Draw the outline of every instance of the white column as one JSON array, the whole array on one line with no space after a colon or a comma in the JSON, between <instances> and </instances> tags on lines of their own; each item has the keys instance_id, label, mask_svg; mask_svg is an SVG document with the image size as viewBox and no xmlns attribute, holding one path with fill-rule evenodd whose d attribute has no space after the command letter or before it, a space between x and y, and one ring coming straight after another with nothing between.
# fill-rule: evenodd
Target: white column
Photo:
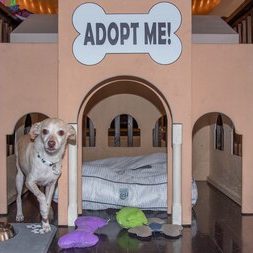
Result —
<instances>
[{"instance_id":1,"label":"white column","mask_svg":"<svg viewBox=\"0 0 253 253\"><path fill-rule=\"evenodd\" d=\"M182 156L181 152L182 146L182 124L173 124L173 193L172 214L172 224L176 224L181 225L182 223L182 212L181 193L181 183L182 185L181 176L181 169Z\"/></svg>"},{"instance_id":2,"label":"white column","mask_svg":"<svg viewBox=\"0 0 253 253\"><path fill-rule=\"evenodd\" d=\"M68 215L68 226L74 226L74 222L76 219L78 215L77 206L77 143L74 145L70 144L69 147L69 161L68 165L69 169L69 183L68 187L69 191L69 196ZM75 129L77 133L77 125L75 122L74 124L71 124Z\"/></svg>"}]
</instances>

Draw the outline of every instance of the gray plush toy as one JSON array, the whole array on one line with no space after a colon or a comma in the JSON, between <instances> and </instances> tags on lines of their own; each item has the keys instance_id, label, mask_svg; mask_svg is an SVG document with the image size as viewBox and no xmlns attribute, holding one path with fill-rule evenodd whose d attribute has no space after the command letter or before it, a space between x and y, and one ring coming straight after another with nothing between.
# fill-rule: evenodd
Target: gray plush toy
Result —
<instances>
[{"instance_id":1,"label":"gray plush toy","mask_svg":"<svg viewBox=\"0 0 253 253\"><path fill-rule=\"evenodd\" d=\"M181 236L182 234L183 227L180 225L167 224L164 220L157 218L152 218L148 219L148 224L146 225L136 227L128 229L128 232L131 234L136 236L140 238L144 238L151 237L153 233L158 233L156 232L163 234L168 237L171 238L177 238Z\"/></svg>"}]
</instances>

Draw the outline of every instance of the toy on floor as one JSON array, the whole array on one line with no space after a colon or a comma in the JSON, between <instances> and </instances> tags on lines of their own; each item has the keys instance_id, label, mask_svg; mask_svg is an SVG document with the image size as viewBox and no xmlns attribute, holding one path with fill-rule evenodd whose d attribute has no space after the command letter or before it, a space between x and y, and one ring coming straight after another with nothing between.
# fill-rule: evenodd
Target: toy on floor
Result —
<instances>
[{"instance_id":1,"label":"toy on floor","mask_svg":"<svg viewBox=\"0 0 253 253\"><path fill-rule=\"evenodd\" d=\"M159 218L150 218L147 225L140 226L134 227L129 229L128 232L129 233L136 236L140 238L146 238L151 237L153 233L160 233L170 238L177 238L181 236L182 234L183 227L180 225L167 224L165 221Z\"/></svg>"},{"instance_id":2,"label":"toy on floor","mask_svg":"<svg viewBox=\"0 0 253 253\"><path fill-rule=\"evenodd\" d=\"M106 225L107 221L104 219L98 217L88 216L81 216L76 219L75 224L77 228L76 230L69 233L61 237L60 238L58 242L59 247L63 249L74 248L81 248L94 246L99 240L99 239L94 233L97 229L102 227Z\"/></svg>"},{"instance_id":3,"label":"toy on floor","mask_svg":"<svg viewBox=\"0 0 253 253\"><path fill-rule=\"evenodd\" d=\"M143 211L138 208L130 207L123 207L116 215L116 219L119 225L124 228L129 229L127 228L132 228L136 227L141 226L148 223L148 221Z\"/></svg>"},{"instance_id":4,"label":"toy on floor","mask_svg":"<svg viewBox=\"0 0 253 253\"><path fill-rule=\"evenodd\" d=\"M123 207L116 215L116 219L119 225L124 228L128 229L128 233L132 235L134 235L140 238L147 238L151 237L153 233L159 233L171 238L177 238L181 236L182 234L183 227L179 225L168 224L163 220L159 218L151 218L147 219L143 211L138 208L127 207Z\"/></svg>"}]
</instances>

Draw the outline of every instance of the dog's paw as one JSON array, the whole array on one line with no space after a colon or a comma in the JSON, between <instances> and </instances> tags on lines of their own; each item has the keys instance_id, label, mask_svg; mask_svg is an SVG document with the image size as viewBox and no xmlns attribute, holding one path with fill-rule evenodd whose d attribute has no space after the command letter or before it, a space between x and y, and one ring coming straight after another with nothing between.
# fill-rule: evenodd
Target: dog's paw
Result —
<instances>
[{"instance_id":1,"label":"dog's paw","mask_svg":"<svg viewBox=\"0 0 253 253\"><path fill-rule=\"evenodd\" d=\"M51 231L51 227L50 224L42 221L42 230L41 228L39 232L42 234L46 233Z\"/></svg>"},{"instance_id":2,"label":"dog's paw","mask_svg":"<svg viewBox=\"0 0 253 253\"><path fill-rule=\"evenodd\" d=\"M23 222L24 221L24 217L23 214L17 214L16 217L16 221L19 222Z\"/></svg>"},{"instance_id":3,"label":"dog's paw","mask_svg":"<svg viewBox=\"0 0 253 253\"><path fill-rule=\"evenodd\" d=\"M49 226L47 227L45 227L39 230L39 233L42 234L47 233L51 231L51 227Z\"/></svg>"}]
</instances>

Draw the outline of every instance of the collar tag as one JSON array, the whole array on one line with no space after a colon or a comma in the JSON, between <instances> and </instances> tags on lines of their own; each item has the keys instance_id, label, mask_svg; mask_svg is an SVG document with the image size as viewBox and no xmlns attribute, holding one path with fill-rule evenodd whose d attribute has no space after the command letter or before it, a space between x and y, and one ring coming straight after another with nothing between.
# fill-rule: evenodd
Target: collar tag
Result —
<instances>
[{"instance_id":1,"label":"collar tag","mask_svg":"<svg viewBox=\"0 0 253 253\"><path fill-rule=\"evenodd\" d=\"M59 175L60 174L60 170L57 168L56 164L57 162L54 163L47 160L41 157L39 153L38 152L37 156L41 161L42 163L52 168L52 170L55 175Z\"/></svg>"}]
</instances>

